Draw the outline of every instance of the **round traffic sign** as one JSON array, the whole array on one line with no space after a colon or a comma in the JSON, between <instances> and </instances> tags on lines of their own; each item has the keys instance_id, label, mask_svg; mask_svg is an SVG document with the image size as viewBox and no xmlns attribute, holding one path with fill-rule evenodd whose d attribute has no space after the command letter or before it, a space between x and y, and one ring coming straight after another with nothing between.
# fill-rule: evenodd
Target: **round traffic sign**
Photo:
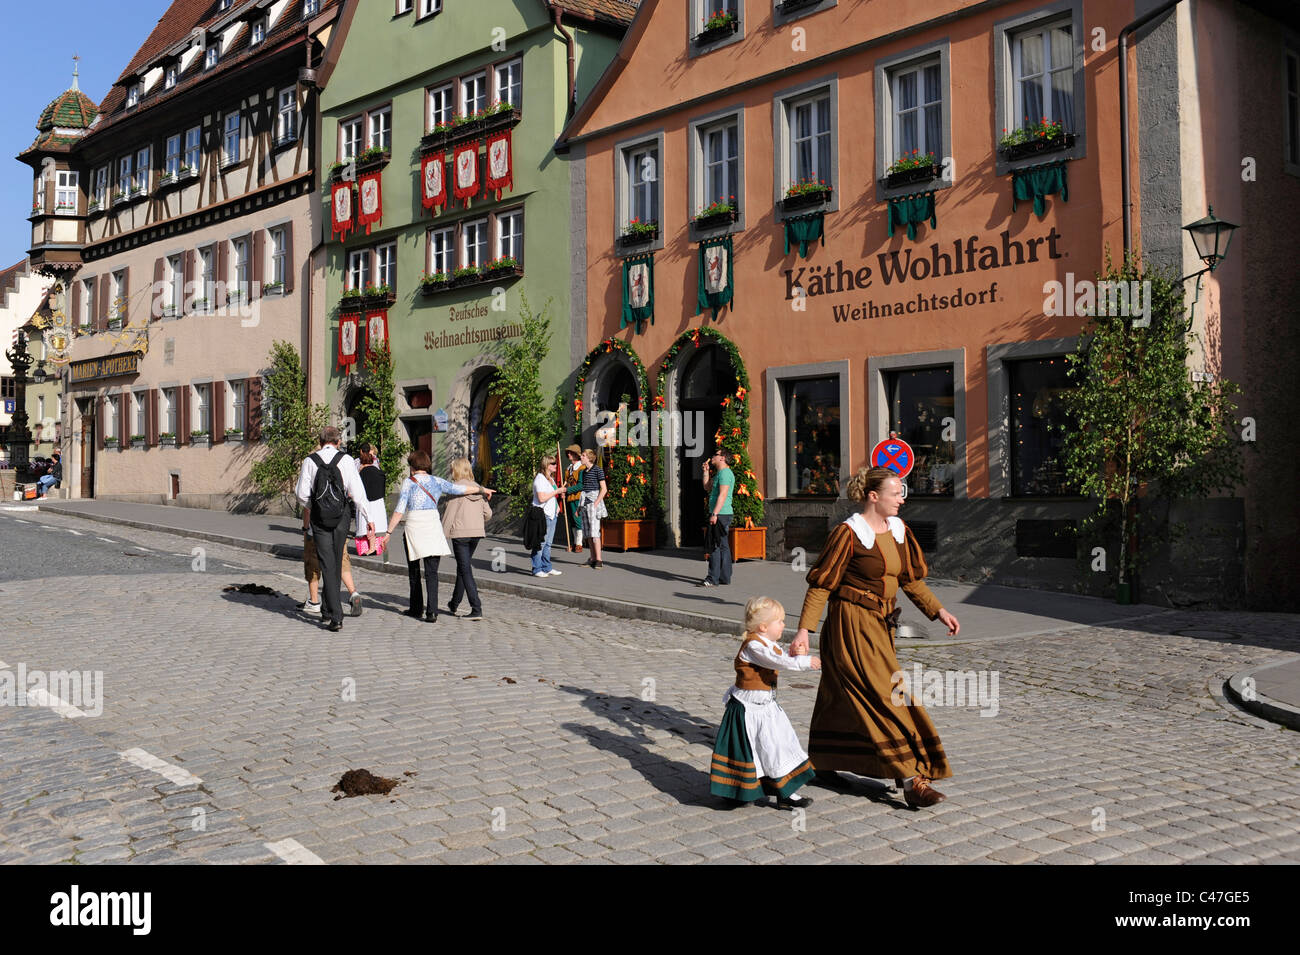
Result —
<instances>
[{"instance_id":1,"label":"round traffic sign","mask_svg":"<svg viewBox=\"0 0 1300 955\"><path fill-rule=\"evenodd\" d=\"M909 444L899 438L891 438L880 441L873 449L869 458L873 467L886 467L896 472L901 478L907 476L914 466L914 454Z\"/></svg>"}]
</instances>

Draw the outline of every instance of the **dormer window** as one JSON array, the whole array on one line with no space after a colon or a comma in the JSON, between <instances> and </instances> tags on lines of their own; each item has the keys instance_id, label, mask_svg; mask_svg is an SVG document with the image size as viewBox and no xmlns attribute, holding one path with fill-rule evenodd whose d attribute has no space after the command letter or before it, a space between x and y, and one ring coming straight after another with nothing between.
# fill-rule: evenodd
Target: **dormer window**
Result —
<instances>
[{"instance_id":1,"label":"dormer window","mask_svg":"<svg viewBox=\"0 0 1300 955\"><path fill-rule=\"evenodd\" d=\"M228 10L231 6L232 0L220 0L219 9L220 11L224 11Z\"/></svg>"},{"instance_id":2,"label":"dormer window","mask_svg":"<svg viewBox=\"0 0 1300 955\"><path fill-rule=\"evenodd\" d=\"M127 108L132 108L139 104L139 84L133 84L127 89L126 104Z\"/></svg>"},{"instance_id":3,"label":"dormer window","mask_svg":"<svg viewBox=\"0 0 1300 955\"><path fill-rule=\"evenodd\" d=\"M217 64L219 57L219 46L214 44L206 49L204 56L204 69L211 69Z\"/></svg>"},{"instance_id":4,"label":"dormer window","mask_svg":"<svg viewBox=\"0 0 1300 955\"><path fill-rule=\"evenodd\" d=\"M302 14L303 18L315 15L318 11L318 0L304 0L303 5Z\"/></svg>"},{"instance_id":5,"label":"dormer window","mask_svg":"<svg viewBox=\"0 0 1300 955\"><path fill-rule=\"evenodd\" d=\"M176 66L170 66L165 70L164 89L172 89L176 84L178 71Z\"/></svg>"},{"instance_id":6,"label":"dormer window","mask_svg":"<svg viewBox=\"0 0 1300 955\"><path fill-rule=\"evenodd\" d=\"M258 20L252 26L250 42L250 46L255 46L261 43L265 39L266 25L265 20Z\"/></svg>"}]
</instances>

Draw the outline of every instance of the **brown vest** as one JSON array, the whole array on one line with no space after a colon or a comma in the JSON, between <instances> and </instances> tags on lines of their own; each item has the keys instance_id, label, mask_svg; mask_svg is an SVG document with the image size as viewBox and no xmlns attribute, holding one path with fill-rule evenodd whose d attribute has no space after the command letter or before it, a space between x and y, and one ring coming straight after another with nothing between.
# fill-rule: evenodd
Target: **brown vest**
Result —
<instances>
[{"instance_id":1,"label":"brown vest","mask_svg":"<svg viewBox=\"0 0 1300 955\"><path fill-rule=\"evenodd\" d=\"M734 662L736 674L735 687L744 690L775 690L777 686L777 670L757 666L741 659L741 654L748 643L757 641L757 638L747 636L738 652Z\"/></svg>"}]
</instances>

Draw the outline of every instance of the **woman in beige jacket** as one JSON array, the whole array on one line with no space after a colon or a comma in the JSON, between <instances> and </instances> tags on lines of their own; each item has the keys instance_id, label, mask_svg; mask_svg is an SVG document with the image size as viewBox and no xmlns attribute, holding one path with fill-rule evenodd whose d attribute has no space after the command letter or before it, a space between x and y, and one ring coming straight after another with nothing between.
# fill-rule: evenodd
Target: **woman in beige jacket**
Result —
<instances>
[{"instance_id":1,"label":"woman in beige jacket","mask_svg":"<svg viewBox=\"0 0 1300 955\"><path fill-rule=\"evenodd\" d=\"M452 548L457 567L455 583L448 610L454 616L463 596L468 598L471 609L468 620L483 620L482 607L473 574L471 560L476 546L485 535L485 521L493 515L490 506L482 494L471 494L446 499L443 521L444 533ZM473 480L471 464L467 458L458 458L451 463L451 483L459 484Z\"/></svg>"}]
</instances>

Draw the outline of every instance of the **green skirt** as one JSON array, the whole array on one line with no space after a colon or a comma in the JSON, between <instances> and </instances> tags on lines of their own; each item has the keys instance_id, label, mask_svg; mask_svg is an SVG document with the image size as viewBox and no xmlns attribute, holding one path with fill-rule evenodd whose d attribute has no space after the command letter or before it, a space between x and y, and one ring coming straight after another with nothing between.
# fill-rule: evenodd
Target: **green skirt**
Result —
<instances>
[{"instance_id":1,"label":"green skirt","mask_svg":"<svg viewBox=\"0 0 1300 955\"><path fill-rule=\"evenodd\" d=\"M710 791L714 795L742 802L752 802L763 798L766 790L787 799L814 777L814 769L807 760L779 779L760 779L757 775L746 725L745 705L733 698L728 700L715 742L710 771Z\"/></svg>"}]
</instances>

